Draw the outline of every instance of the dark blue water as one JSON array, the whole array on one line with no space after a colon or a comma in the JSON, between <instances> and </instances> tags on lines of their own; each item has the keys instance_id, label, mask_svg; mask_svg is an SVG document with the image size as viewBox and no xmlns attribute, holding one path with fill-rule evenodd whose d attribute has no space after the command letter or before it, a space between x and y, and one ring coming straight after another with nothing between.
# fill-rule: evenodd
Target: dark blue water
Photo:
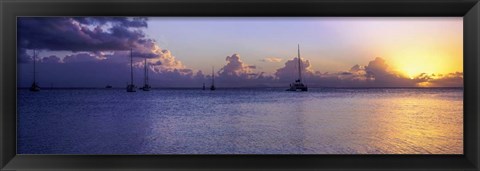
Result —
<instances>
[{"instance_id":1,"label":"dark blue water","mask_svg":"<svg viewBox=\"0 0 480 171\"><path fill-rule=\"evenodd\" d=\"M431 154L463 154L463 89L312 89L308 92L287 92L282 89L264 89L220 89L216 91L205 91L193 89L155 89L149 92L128 93L123 89L60 89L44 90L34 93L20 88L18 95L18 154L25 154Z\"/></svg>"}]
</instances>

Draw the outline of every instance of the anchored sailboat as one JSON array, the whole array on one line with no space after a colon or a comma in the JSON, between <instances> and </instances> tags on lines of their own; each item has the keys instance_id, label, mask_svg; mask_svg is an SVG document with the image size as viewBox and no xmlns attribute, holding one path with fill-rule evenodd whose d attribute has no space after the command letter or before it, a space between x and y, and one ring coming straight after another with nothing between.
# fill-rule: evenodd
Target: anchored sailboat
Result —
<instances>
[{"instance_id":1,"label":"anchored sailboat","mask_svg":"<svg viewBox=\"0 0 480 171\"><path fill-rule=\"evenodd\" d=\"M210 88L211 91L212 89L212 91L216 89L214 85L214 76L215 78L214 73L214 67L212 67L212 84Z\"/></svg>"},{"instance_id":2,"label":"anchored sailboat","mask_svg":"<svg viewBox=\"0 0 480 171\"><path fill-rule=\"evenodd\" d=\"M145 58L144 69L144 85L141 89L144 91L149 91L151 87L148 83L148 77L147 62L147 58Z\"/></svg>"},{"instance_id":3,"label":"anchored sailboat","mask_svg":"<svg viewBox=\"0 0 480 171\"><path fill-rule=\"evenodd\" d=\"M130 50L131 66L131 83L127 85L127 92L136 92L136 88L134 84L133 83L133 60L132 53L132 49Z\"/></svg>"},{"instance_id":4,"label":"anchored sailboat","mask_svg":"<svg viewBox=\"0 0 480 171\"><path fill-rule=\"evenodd\" d=\"M290 88L286 90L289 91L308 91L308 87L304 84L302 83L301 68L301 64L300 49L298 44L298 72L299 76L298 78L294 83L290 84Z\"/></svg>"},{"instance_id":5,"label":"anchored sailboat","mask_svg":"<svg viewBox=\"0 0 480 171\"><path fill-rule=\"evenodd\" d=\"M205 83L203 83L203 85L202 90L206 90Z\"/></svg>"},{"instance_id":6,"label":"anchored sailboat","mask_svg":"<svg viewBox=\"0 0 480 171\"><path fill-rule=\"evenodd\" d=\"M33 82L29 90L35 92L40 91L40 87L38 85L36 81L36 53L34 49L33 54L33 59L34 57L33 62Z\"/></svg>"}]
</instances>

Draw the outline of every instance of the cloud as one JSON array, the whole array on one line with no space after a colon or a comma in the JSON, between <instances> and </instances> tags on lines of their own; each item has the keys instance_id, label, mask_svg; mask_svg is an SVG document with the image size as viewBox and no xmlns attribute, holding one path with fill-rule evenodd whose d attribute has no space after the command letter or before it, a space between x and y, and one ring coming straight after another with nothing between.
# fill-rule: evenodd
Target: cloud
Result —
<instances>
[{"instance_id":1,"label":"cloud","mask_svg":"<svg viewBox=\"0 0 480 171\"><path fill-rule=\"evenodd\" d=\"M153 66L157 72L166 71L172 71L176 69L179 70L184 71L188 70L184 64L181 61L177 60L175 56L173 56L171 51L167 50L162 50L158 48L158 51L155 53L158 53L158 57L150 60L152 62Z\"/></svg>"},{"instance_id":2,"label":"cloud","mask_svg":"<svg viewBox=\"0 0 480 171\"><path fill-rule=\"evenodd\" d=\"M288 60L285 64L285 66L281 68L276 70L274 74L279 81L284 82L291 82L297 79L298 79L298 58L292 58L294 59ZM311 66L309 60L303 60L302 58L301 63L301 67L302 77L308 79L314 76L314 72L311 68Z\"/></svg>"},{"instance_id":3,"label":"cloud","mask_svg":"<svg viewBox=\"0 0 480 171\"><path fill-rule=\"evenodd\" d=\"M63 62L68 63L88 62L96 61L100 60L100 58L93 54L89 53L80 53L76 54L68 55L63 58Z\"/></svg>"},{"instance_id":4,"label":"cloud","mask_svg":"<svg viewBox=\"0 0 480 171\"><path fill-rule=\"evenodd\" d=\"M357 65L352 66L349 70L333 73L322 73L316 70L315 75L309 78L309 83L314 86L335 87L411 87L415 86L415 82L412 80L399 74L392 70L388 64L383 58L378 57L373 60L369 62L367 66Z\"/></svg>"},{"instance_id":5,"label":"cloud","mask_svg":"<svg viewBox=\"0 0 480 171\"><path fill-rule=\"evenodd\" d=\"M61 62L59 57L52 55L50 56L41 58L41 62L44 63L59 63Z\"/></svg>"},{"instance_id":6,"label":"cloud","mask_svg":"<svg viewBox=\"0 0 480 171\"><path fill-rule=\"evenodd\" d=\"M369 63L365 68L366 73L366 77L371 79L375 82L375 86L384 87L389 87L393 86L402 87L409 87L415 84L415 82L409 78L399 73L397 73L393 70L390 67L383 58L378 57L374 60L369 62Z\"/></svg>"},{"instance_id":7,"label":"cloud","mask_svg":"<svg viewBox=\"0 0 480 171\"><path fill-rule=\"evenodd\" d=\"M148 27L147 18L107 17L25 17L19 18L18 29L20 62L29 62L29 56L24 53L27 49L41 49L51 51L62 51L81 52L63 57L63 62L84 62L104 59L108 62L112 62L123 63L127 62L131 51L134 58L148 58L153 72L174 72L175 69L182 74L188 74L193 71L188 69L182 63L174 57L170 51L159 47L155 40L148 38L142 29ZM144 66L137 60L136 66Z\"/></svg>"},{"instance_id":8,"label":"cloud","mask_svg":"<svg viewBox=\"0 0 480 171\"><path fill-rule=\"evenodd\" d=\"M275 86L276 82L272 76L269 76L262 72L255 72L256 66L247 64L241 60L241 56L238 54L234 54L226 57L225 60L227 63L221 68L217 71L216 78L216 84L220 87L224 86L225 87L262 87ZM210 81L210 74L207 79Z\"/></svg>"},{"instance_id":9,"label":"cloud","mask_svg":"<svg viewBox=\"0 0 480 171\"><path fill-rule=\"evenodd\" d=\"M52 85L55 87L103 87L108 84L118 88L124 88L130 80L130 66L126 56L124 62L118 62L115 60L105 59L101 59L97 56L87 53L81 53L64 56L62 62L60 57L55 56L51 56L40 58L37 64L37 79L41 87L49 87ZM205 77L202 72L197 72L195 75L192 69L178 69L155 71L156 68L151 66L148 68L150 84L155 87L201 87ZM18 82L20 87L28 87L33 78L33 63L19 63L18 68L19 75ZM143 85L144 69L143 60L137 57L134 61L133 74L134 72L134 81L137 86Z\"/></svg>"},{"instance_id":10,"label":"cloud","mask_svg":"<svg viewBox=\"0 0 480 171\"><path fill-rule=\"evenodd\" d=\"M88 25L103 25L111 22L112 23L116 23L120 26L127 27L147 27L147 18L143 18L135 17L131 18L119 17L75 17L76 20L80 23Z\"/></svg>"},{"instance_id":11,"label":"cloud","mask_svg":"<svg viewBox=\"0 0 480 171\"><path fill-rule=\"evenodd\" d=\"M49 50L56 51L95 51L118 50L127 50L131 48L138 48L149 42L141 28L147 28L146 18L105 17L22 17L18 19L17 31L20 48Z\"/></svg>"},{"instance_id":12,"label":"cloud","mask_svg":"<svg viewBox=\"0 0 480 171\"><path fill-rule=\"evenodd\" d=\"M463 87L463 73L458 72L445 75L435 74L427 75L429 74L422 74L412 79L396 71L388 65L387 61L380 57L378 57L373 60L368 62L368 65L364 66L360 65L354 65L349 70L331 73L316 71L309 69L311 67L308 60L302 60L302 76L307 85L315 87L415 87L422 86L445 87ZM275 75L280 83L291 82L298 78L298 62L297 58L294 58L286 62L284 67L278 69Z\"/></svg>"},{"instance_id":13,"label":"cloud","mask_svg":"<svg viewBox=\"0 0 480 171\"><path fill-rule=\"evenodd\" d=\"M200 70L198 70L194 76L194 78L195 80L204 82L206 78L202 71Z\"/></svg>"},{"instance_id":14,"label":"cloud","mask_svg":"<svg viewBox=\"0 0 480 171\"><path fill-rule=\"evenodd\" d=\"M361 81L365 81L374 79L372 77L368 77L366 74L365 66L361 66L357 64L358 65L355 65L347 72L350 73L349 76L344 76L347 77L342 79L347 79Z\"/></svg>"},{"instance_id":15,"label":"cloud","mask_svg":"<svg viewBox=\"0 0 480 171\"><path fill-rule=\"evenodd\" d=\"M444 74L429 74L423 73L414 78L417 84L417 86L440 87L463 87L463 72L454 72L456 73L451 73L443 75Z\"/></svg>"},{"instance_id":16,"label":"cloud","mask_svg":"<svg viewBox=\"0 0 480 171\"><path fill-rule=\"evenodd\" d=\"M262 59L259 61L266 62L277 63L282 61L282 59L281 58L273 57L268 57L263 59Z\"/></svg>"},{"instance_id":17,"label":"cloud","mask_svg":"<svg viewBox=\"0 0 480 171\"><path fill-rule=\"evenodd\" d=\"M252 70L256 68L257 67L248 65L241 61L240 56L239 54L234 54L226 57L227 64L218 71L219 77L221 77L225 79L229 79L248 78L254 74Z\"/></svg>"},{"instance_id":18,"label":"cloud","mask_svg":"<svg viewBox=\"0 0 480 171\"><path fill-rule=\"evenodd\" d=\"M26 49L24 48L19 48L18 52L17 53L17 62L20 63L29 63L33 61L33 56L32 58L33 52L32 53L31 51L32 55L28 54Z\"/></svg>"}]
</instances>

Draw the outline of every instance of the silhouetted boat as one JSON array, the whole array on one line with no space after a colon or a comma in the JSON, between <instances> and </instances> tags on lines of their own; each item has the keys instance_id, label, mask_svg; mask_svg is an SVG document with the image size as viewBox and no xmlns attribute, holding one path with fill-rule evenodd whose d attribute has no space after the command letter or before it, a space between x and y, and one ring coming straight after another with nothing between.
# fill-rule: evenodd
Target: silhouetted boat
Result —
<instances>
[{"instance_id":1,"label":"silhouetted boat","mask_svg":"<svg viewBox=\"0 0 480 171\"><path fill-rule=\"evenodd\" d=\"M133 63L132 50L130 51L131 65L131 83L127 85L127 92L136 92L136 88L134 84L133 83Z\"/></svg>"},{"instance_id":2,"label":"silhouetted boat","mask_svg":"<svg viewBox=\"0 0 480 171\"><path fill-rule=\"evenodd\" d=\"M34 49L33 54L33 82L30 88L28 89L31 91L36 92L40 91L40 87L38 85L36 81L36 53Z\"/></svg>"},{"instance_id":3,"label":"silhouetted boat","mask_svg":"<svg viewBox=\"0 0 480 171\"><path fill-rule=\"evenodd\" d=\"M203 85L202 90L206 90L205 83L203 83Z\"/></svg>"},{"instance_id":4,"label":"silhouetted boat","mask_svg":"<svg viewBox=\"0 0 480 171\"><path fill-rule=\"evenodd\" d=\"M214 83L214 67L212 67L212 84L210 88L211 91L212 89L212 91L216 89Z\"/></svg>"},{"instance_id":5,"label":"silhouetted boat","mask_svg":"<svg viewBox=\"0 0 480 171\"><path fill-rule=\"evenodd\" d=\"M144 86L141 88L139 89L142 89L144 91L149 91L151 87L148 83L148 77L147 62L147 58L145 58L144 69Z\"/></svg>"},{"instance_id":6,"label":"silhouetted boat","mask_svg":"<svg viewBox=\"0 0 480 171\"><path fill-rule=\"evenodd\" d=\"M299 76L297 80L295 80L295 82L290 84L290 88L286 90L288 91L308 91L308 87L302 82L301 69L301 61L299 45L298 46L298 72Z\"/></svg>"},{"instance_id":7,"label":"silhouetted boat","mask_svg":"<svg viewBox=\"0 0 480 171\"><path fill-rule=\"evenodd\" d=\"M113 87L111 85L107 85L105 88L109 89Z\"/></svg>"}]
</instances>

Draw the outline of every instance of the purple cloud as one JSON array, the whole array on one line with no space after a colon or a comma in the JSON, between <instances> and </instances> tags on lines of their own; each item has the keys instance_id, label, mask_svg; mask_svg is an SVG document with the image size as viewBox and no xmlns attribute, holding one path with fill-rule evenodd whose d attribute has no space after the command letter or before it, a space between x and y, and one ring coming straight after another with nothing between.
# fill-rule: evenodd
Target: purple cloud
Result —
<instances>
[{"instance_id":1,"label":"purple cloud","mask_svg":"<svg viewBox=\"0 0 480 171\"><path fill-rule=\"evenodd\" d=\"M44 63L59 63L61 62L59 57L52 55L50 56L41 58L41 62Z\"/></svg>"},{"instance_id":2,"label":"purple cloud","mask_svg":"<svg viewBox=\"0 0 480 171\"><path fill-rule=\"evenodd\" d=\"M94 54L86 53L78 53L80 54L76 54L68 55L63 58L63 62L68 63L88 62L96 61L100 60Z\"/></svg>"},{"instance_id":3,"label":"purple cloud","mask_svg":"<svg viewBox=\"0 0 480 171\"><path fill-rule=\"evenodd\" d=\"M226 57L227 64L224 66L218 71L219 77L224 77L225 79L230 78L230 79L247 78L252 74L253 74L253 69L257 68L256 67L247 65L242 61L241 62L240 55L238 54L234 54Z\"/></svg>"},{"instance_id":4,"label":"purple cloud","mask_svg":"<svg viewBox=\"0 0 480 171\"><path fill-rule=\"evenodd\" d=\"M249 65L245 63L241 60L241 56L238 54L234 54L226 57L225 60L227 63L217 72L218 76L216 76L216 82L219 87L262 87L277 86L276 82L272 76L267 76L262 72L259 73L254 71L257 67L253 65ZM207 78L210 80L210 77Z\"/></svg>"},{"instance_id":5,"label":"purple cloud","mask_svg":"<svg viewBox=\"0 0 480 171\"><path fill-rule=\"evenodd\" d=\"M287 82L291 82L297 79L298 79L298 58L294 58L291 60L286 61L285 66L276 70L274 74L279 81L282 82L286 83ZM314 77L314 73L311 67L309 60L302 59L301 62L301 67L302 77L308 79Z\"/></svg>"},{"instance_id":6,"label":"purple cloud","mask_svg":"<svg viewBox=\"0 0 480 171\"><path fill-rule=\"evenodd\" d=\"M17 31L19 48L34 49L39 49L55 51L63 50L64 51L98 51L121 50L127 50L131 48L138 48L149 41L141 29L147 27L146 18L105 17L96 18L84 17L22 17L18 19Z\"/></svg>"},{"instance_id":7,"label":"purple cloud","mask_svg":"<svg viewBox=\"0 0 480 171\"><path fill-rule=\"evenodd\" d=\"M117 62L118 57L111 57L115 59L101 58L88 53L80 53L78 54L67 55L61 62L59 57L55 56L42 57L37 63L37 79L41 87L49 87L52 85L55 87L103 87L108 84L118 88L124 88L130 80L130 66L125 55L125 62ZM148 69L151 86L157 87L201 87L205 77L201 72L194 73L191 69L179 69L155 71L158 68L150 67ZM19 73L18 82L20 87L25 87L32 83L33 75L33 63L19 63L18 68ZM143 59L137 58L134 61L134 83L139 86L143 84L144 70Z\"/></svg>"},{"instance_id":8,"label":"purple cloud","mask_svg":"<svg viewBox=\"0 0 480 171\"><path fill-rule=\"evenodd\" d=\"M32 55L29 54L25 48L19 48L18 52L17 53L17 62L20 63L29 63L33 61L33 59ZM32 53L33 55L33 52Z\"/></svg>"},{"instance_id":9,"label":"purple cloud","mask_svg":"<svg viewBox=\"0 0 480 171\"><path fill-rule=\"evenodd\" d=\"M266 62L277 63L282 61L282 59L281 58L273 57L269 57L259 60L262 62Z\"/></svg>"}]
</instances>

